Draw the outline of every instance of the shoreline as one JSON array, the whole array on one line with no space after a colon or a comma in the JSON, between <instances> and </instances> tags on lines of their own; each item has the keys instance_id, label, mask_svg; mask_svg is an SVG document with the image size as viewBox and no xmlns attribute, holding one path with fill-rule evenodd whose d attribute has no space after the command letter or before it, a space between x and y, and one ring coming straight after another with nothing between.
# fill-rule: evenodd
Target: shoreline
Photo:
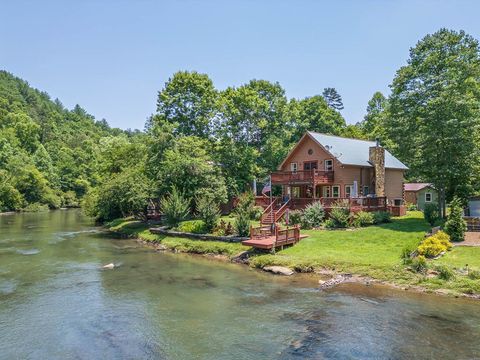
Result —
<instances>
[{"instance_id":1,"label":"shoreline","mask_svg":"<svg viewBox=\"0 0 480 360\"><path fill-rule=\"evenodd\" d=\"M301 275L309 274L315 278L318 290L325 290L334 288L342 284L358 284L366 286L385 286L396 290L420 294L444 296L476 300L480 300L480 294L471 294L461 293L446 289L439 289L433 290L419 285L411 284L400 284L354 273L342 272L324 268L314 268L308 271L299 271L278 265L271 265L274 267L279 267L291 270L292 274L289 276L276 274L271 271L264 270L269 266L258 267L252 266L249 260L248 256L242 258L245 252L235 254L215 253L191 251L176 247L170 247L161 243L166 237L161 240L155 240L152 238L143 238L141 234L136 232L128 233L106 227L104 227L109 233L122 238L128 238L133 239L138 243L155 251L160 252L182 253L194 256L199 256L213 260L238 264L243 265L249 268L264 272L270 272L272 276L280 276L297 278ZM180 240L201 243L205 241L177 238Z\"/></svg>"}]
</instances>

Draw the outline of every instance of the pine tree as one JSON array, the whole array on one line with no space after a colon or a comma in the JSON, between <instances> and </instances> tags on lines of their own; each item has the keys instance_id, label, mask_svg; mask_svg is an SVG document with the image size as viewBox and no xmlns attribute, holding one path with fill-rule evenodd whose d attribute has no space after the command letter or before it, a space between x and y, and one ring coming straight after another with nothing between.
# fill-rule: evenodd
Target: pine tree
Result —
<instances>
[{"instance_id":1,"label":"pine tree","mask_svg":"<svg viewBox=\"0 0 480 360\"><path fill-rule=\"evenodd\" d=\"M344 108L341 96L340 95L335 88L325 88L322 94L322 95L329 106L334 109L338 111L343 110Z\"/></svg>"}]
</instances>

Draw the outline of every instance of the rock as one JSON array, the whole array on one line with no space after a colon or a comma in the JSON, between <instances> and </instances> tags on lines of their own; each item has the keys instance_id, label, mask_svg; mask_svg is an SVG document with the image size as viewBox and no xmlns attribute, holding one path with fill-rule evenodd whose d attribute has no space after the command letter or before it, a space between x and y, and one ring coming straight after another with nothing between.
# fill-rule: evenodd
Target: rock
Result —
<instances>
[{"instance_id":1,"label":"rock","mask_svg":"<svg viewBox=\"0 0 480 360\"><path fill-rule=\"evenodd\" d=\"M262 269L265 271L270 272L281 275L289 276L294 274L294 271L288 268L279 266L267 266Z\"/></svg>"},{"instance_id":2,"label":"rock","mask_svg":"<svg viewBox=\"0 0 480 360\"><path fill-rule=\"evenodd\" d=\"M114 269L115 265L112 263L110 263L105 265L101 268L106 269Z\"/></svg>"},{"instance_id":3,"label":"rock","mask_svg":"<svg viewBox=\"0 0 480 360\"><path fill-rule=\"evenodd\" d=\"M325 281L320 280L319 283L319 288L322 289L326 289L337 285L345 281L346 281L349 276L348 276L339 275L329 280Z\"/></svg>"},{"instance_id":4,"label":"rock","mask_svg":"<svg viewBox=\"0 0 480 360\"><path fill-rule=\"evenodd\" d=\"M231 260L234 262L239 263L243 263L245 264L249 262L249 251L243 251L233 256Z\"/></svg>"}]
</instances>

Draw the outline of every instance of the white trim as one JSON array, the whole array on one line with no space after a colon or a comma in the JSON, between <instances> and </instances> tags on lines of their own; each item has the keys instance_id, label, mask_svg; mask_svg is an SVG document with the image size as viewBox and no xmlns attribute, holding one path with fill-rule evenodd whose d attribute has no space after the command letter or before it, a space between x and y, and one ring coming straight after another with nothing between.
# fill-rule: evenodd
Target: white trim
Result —
<instances>
[{"instance_id":1,"label":"white trim","mask_svg":"<svg viewBox=\"0 0 480 360\"><path fill-rule=\"evenodd\" d=\"M433 197L431 192L426 192L425 195L425 202L428 203L432 202ZM427 200L427 195L429 195L430 199L431 200Z\"/></svg>"},{"instance_id":2,"label":"white trim","mask_svg":"<svg viewBox=\"0 0 480 360\"><path fill-rule=\"evenodd\" d=\"M298 163L296 162L291 162L290 165L290 171L296 173L298 170Z\"/></svg>"},{"instance_id":3,"label":"white trim","mask_svg":"<svg viewBox=\"0 0 480 360\"><path fill-rule=\"evenodd\" d=\"M324 170L327 171L333 171L334 169L334 160L332 159L325 159L324 162ZM327 169L327 162L331 162L331 168L329 169Z\"/></svg>"},{"instance_id":4,"label":"white trim","mask_svg":"<svg viewBox=\"0 0 480 360\"><path fill-rule=\"evenodd\" d=\"M351 197L351 195L353 191L353 184L351 185L345 185L345 196L343 197ZM348 194L347 193L347 187L350 190Z\"/></svg>"},{"instance_id":5,"label":"white trim","mask_svg":"<svg viewBox=\"0 0 480 360\"><path fill-rule=\"evenodd\" d=\"M323 186L322 184L322 196L326 198L330 198L331 196L331 186Z\"/></svg>"}]
</instances>

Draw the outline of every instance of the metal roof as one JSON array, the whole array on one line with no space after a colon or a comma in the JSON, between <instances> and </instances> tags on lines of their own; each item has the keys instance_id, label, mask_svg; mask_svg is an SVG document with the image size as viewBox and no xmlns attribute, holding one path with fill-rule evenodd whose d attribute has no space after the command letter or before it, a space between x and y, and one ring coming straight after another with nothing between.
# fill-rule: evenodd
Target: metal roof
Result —
<instances>
[{"instance_id":1,"label":"metal roof","mask_svg":"<svg viewBox=\"0 0 480 360\"><path fill-rule=\"evenodd\" d=\"M405 183L404 186L404 190L407 191L411 191L415 192L423 189L427 187L432 187L432 184L430 183Z\"/></svg>"},{"instance_id":2,"label":"metal roof","mask_svg":"<svg viewBox=\"0 0 480 360\"><path fill-rule=\"evenodd\" d=\"M312 137L343 164L347 165L351 165L371 167L372 165L369 161L369 147L376 146L376 142L341 137L312 132L307 133ZM408 170L408 167L392 155L389 151L385 149L385 168Z\"/></svg>"}]
</instances>

